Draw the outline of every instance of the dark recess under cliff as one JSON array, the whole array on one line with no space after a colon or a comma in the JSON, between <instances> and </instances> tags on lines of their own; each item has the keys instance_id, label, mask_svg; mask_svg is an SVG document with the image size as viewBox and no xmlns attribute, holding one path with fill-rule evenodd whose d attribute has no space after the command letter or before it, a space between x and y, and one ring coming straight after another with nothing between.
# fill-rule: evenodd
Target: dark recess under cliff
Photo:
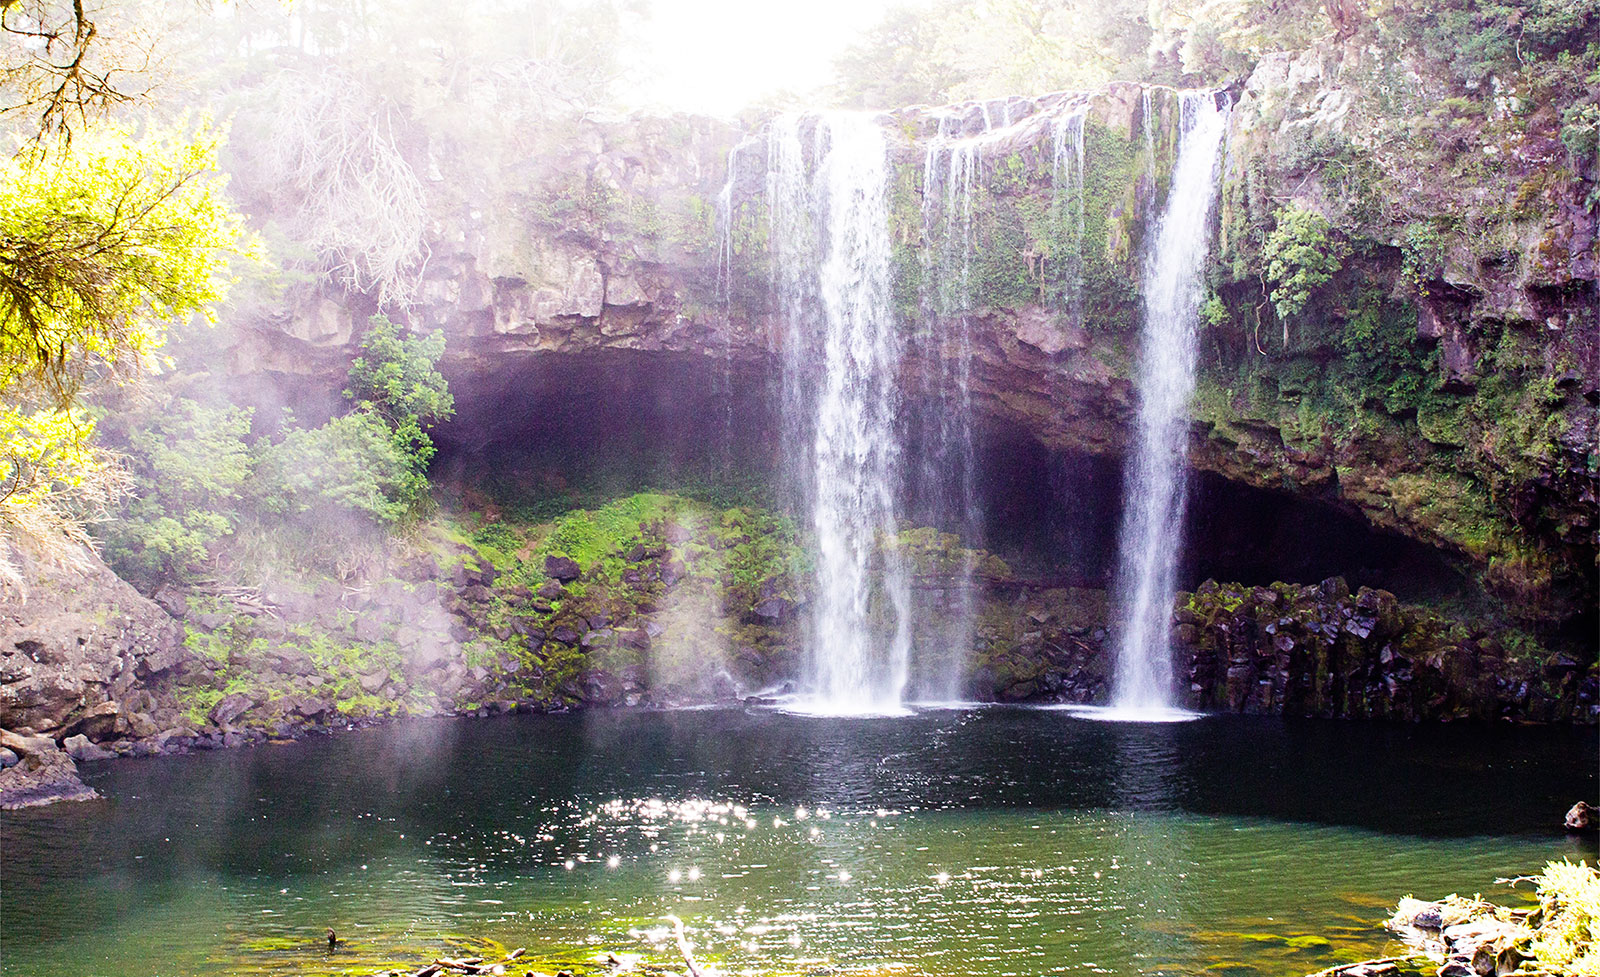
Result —
<instances>
[{"instance_id":1,"label":"dark recess under cliff","mask_svg":"<svg viewBox=\"0 0 1600 977\"><path fill-rule=\"evenodd\" d=\"M579 356L528 356L497 361L491 374L457 368L449 377L458 402L456 417L434 433L440 452L433 471L447 484L484 490L504 503L563 494L588 503L647 489L702 492L713 498L783 505L779 469L782 447L779 377L767 364L718 360L695 355L619 350ZM1279 581L1311 583L1339 574L1355 586L1382 587L1409 601L1441 601L1465 592L1463 577L1444 554L1413 540L1376 529L1358 515L1289 495L1239 484L1201 471L1190 480L1190 524L1179 584L1188 589L1209 578L1259 585ZM1123 488L1121 457L1053 452L1022 430L993 418L979 418L975 435L983 545L1008 560L1019 574L1104 588L1113 570ZM948 407L925 399L905 404L904 507L912 523L954 529L929 500L923 461L928 441L918 422Z\"/></svg>"}]
</instances>

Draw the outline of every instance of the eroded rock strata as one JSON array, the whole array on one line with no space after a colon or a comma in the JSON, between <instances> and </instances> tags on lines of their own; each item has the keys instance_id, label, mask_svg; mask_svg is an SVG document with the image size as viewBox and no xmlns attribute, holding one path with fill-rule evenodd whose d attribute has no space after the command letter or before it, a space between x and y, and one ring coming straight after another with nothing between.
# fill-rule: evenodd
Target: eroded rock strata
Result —
<instances>
[{"instance_id":1,"label":"eroded rock strata","mask_svg":"<svg viewBox=\"0 0 1600 977\"><path fill-rule=\"evenodd\" d=\"M1588 628L1596 601L1596 415L1600 386L1595 215L1583 202L1594 178L1544 134L1545 115L1499 116L1457 132L1447 159L1426 161L1383 152L1387 121L1370 110L1361 52L1327 50L1265 59L1234 97L1190 458L1197 469L1348 512L1434 548L1458 564L1505 613L1531 624ZM678 356L712 360L731 385L774 386L784 341L772 297L762 131L678 118L584 124L575 139L473 181L475 197L443 187L413 328L446 330L446 365L464 409L444 440L472 448L508 402L502 393L558 378L569 361L627 363ZM941 313L931 255L947 245L922 182L942 129L979 141L967 319L970 399L981 416L1016 427L1050 450L1119 458L1129 438L1142 237L1163 193L1177 124L1171 93L1127 84L1091 94L1005 100L1006 126L984 129L993 104L907 109L884 116L892 140L896 305L906 339L903 390L936 390L953 355L951 321ZM308 388L335 392L371 303L364 295L305 289L262 311L235 354L233 384L266 400L315 401ZM1268 296L1262 251L1301 209L1324 221L1343 264L1281 316ZM1065 186L1056 158L1060 120L1081 108L1085 156L1080 186ZM1473 152L1508 161L1456 190L1425 167L1469 166ZM450 174L470 163L434 146L419 166Z\"/></svg>"}]
</instances>

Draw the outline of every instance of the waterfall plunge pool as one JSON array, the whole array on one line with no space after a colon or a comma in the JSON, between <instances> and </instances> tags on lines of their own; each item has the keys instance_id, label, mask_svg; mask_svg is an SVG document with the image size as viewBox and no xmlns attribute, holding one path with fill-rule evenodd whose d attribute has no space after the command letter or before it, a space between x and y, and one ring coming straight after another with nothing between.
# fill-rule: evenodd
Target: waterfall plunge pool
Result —
<instances>
[{"instance_id":1,"label":"waterfall plunge pool","mask_svg":"<svg viewBox=\"0 0 1600 977\"><path fill-rule=\"evenodd\" d=\"M107 800L0 814L0 972L17 977L357 973L431 959L461 937L528 947L539 971L596 966L597 954L677 966L661 915L682 916L702 961L731 974L871 971L937 975L1058 973L1299 975L1389 949L1379 923L1402 894L1496 893L1495 878L1530 873L1550 858L1595 856L1559 830L1564 808L1597 792L1597 743L1592 729L1398 725L1211 716L1173 725L1091 722L1063 711L989 708L923 711L901 719L828 720L768 711L616 712L404 723L286 745L86 765L86 778ZM322 939L328 925L345 941L329 957Z\"/></svg>"}]
</instances>

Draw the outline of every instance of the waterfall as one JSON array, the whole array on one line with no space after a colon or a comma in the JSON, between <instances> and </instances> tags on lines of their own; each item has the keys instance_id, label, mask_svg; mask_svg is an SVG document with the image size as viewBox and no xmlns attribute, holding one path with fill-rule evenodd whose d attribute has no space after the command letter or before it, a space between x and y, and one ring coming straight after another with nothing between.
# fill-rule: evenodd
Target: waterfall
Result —
<instances>
[{"instance_id":1,"label":"waterfall","mask_svg":"<svg viewBox=\"0 0 1600 977\"><path fill-rule=\"evenodd\" d=\"M924 154L922 228L925 243L922 303L925 323L924 397L934 416L926 422L920 475L923 504L932 522L957 534L965 550L958 564L949 568L948 586L940 598L940 629L920 644L916 693L924 701L951 702L961 698L973 633L976 602L972 549L982 546L982 521L978 503L971 388L972 359L971 282L973 251L974 186L982 165L982 137L949 133L954 120L946 116ZM985 132L990 121L985 110Z\"/></svg>"},{"instance_id":2,"label":"waterfall","mask_svg":"<svg viewBox=\"0 0 1600 977\"><path fill-rule=\"evenodd\" d=\"M1071 253L1058 262L1062 305L1072 317L1082 319L1082 253L1086 222L1085 177L1085 123L1088 109L1086 105L1078 105L1057 118L1054 123L1053 140L1052 183L1054 216L1057 227L1071 227L1074 244Z\"/></svg>"},{"instance_id":3,"label":"waterfall","mask_svg":"<svg viewBox=\"0 0 1600 977\"><path fill-rule=\"evenodd\" d=\"M1219 153L1227 116L1212 93L1183 93L1177 154L1166 208L1152 234L1144 269L1144 321L1138 379L1138 413L1135 443L1126 471L1115 606L1122 618L1113 699L1115 709L1160 712L1172 709L1171 621L1177 564L1182 544L1186 486L1186 456L1190 402L1195 385L1196 327Z\"/></svg>"},{"instance_id":4,"label":"waterfall","mask_svg":"<svg viewBox=\"0 0 1600 977\"><path fill-rule=\"evenodd\" d=\"M740 154L756 143L753 137L747 137L729 149L727 156L725 181L716 198L717 255L716 294L721 332L721 369L713 392L722 403L721 418L721 449L724 468L731 466L734 423L733 384L733 308L735 195Z\"/></svg>"},{"instance_id":5,"label":"waterfall","mask_svg":"<svg viewBox=\"0 0 1600 977\"><path fill-rule=\"evenodd\" d=\"M1148 159L1153 162L1154 157L1155 137L1153 106L1151 91L1149 87L1144 87L1141 96L1141 116L1143 129L1145 153Z\"/></svg>"},{"instance_id":6,"label":"waterfall","mask_svg":"<svg viewBox=\"0 0 1600 977\"><path fill-rule=\"evenodd\" d=\"M909 579L894 546L899 527L900 446L896 426L900 340L894 325L888 203L889 169L886 136L869 115L832 113L809 119L786 117L775 121L770 134L768 186L774 261L774 286L784 323L784 411L789 482L815 536L814 594L806 624L807 675L812 711L840 714L898 713L907 679L910 642ZM811 129L809 151L802 136Z\"/></svg>"}]
</instances>

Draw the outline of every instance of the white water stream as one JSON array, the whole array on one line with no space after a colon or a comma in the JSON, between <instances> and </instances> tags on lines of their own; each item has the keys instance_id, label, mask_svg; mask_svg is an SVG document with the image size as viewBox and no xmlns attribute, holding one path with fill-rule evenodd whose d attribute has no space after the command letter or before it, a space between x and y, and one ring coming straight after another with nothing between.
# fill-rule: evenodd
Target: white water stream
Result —
<instances>
[{"instance_id":1,"label":"white water stream","mask_svg":"<svg viewBox=\"0 0 1600 977\"><path fill-rule=\"evenodd\" d=\"M1195 384L1196 326L1202 294L1201 275L1209 244L1209 220L1216 189L1219 152L1226 127L1226 112L1211 93L1185 93L1180 97L1181 117L1177 158L1166 208L1152 233L1144 270L1144 318L1138 379L1138 414L1135 446L1126 471L1115 604L1121 620L1113 696L1113 710L1159 715L1172 712L1171 614L1176 590L1176 573L1183 541L1190 404Z\"/></svg>"},{"instance_id":2,"label":"white water stream","mask_svg":"<svg viewBox=\"0 0 1600 977\"><path fill-rule=\"evenodd\" d=\"M900 439L896 430L900 342L894 322L888 204L889 168L886 137L872 116L834 112L810 120L783 118L773 125L768 177L775 259L775 285L785 324L785 411L791 484L803 500L815 541L814 595L808 613L807 711L834 714L882 714L902 711L910 648L909 579L894 544L899 531ZM802 132L809 127L811 146L805 147Z\"/></svg>"}]
</instances>

